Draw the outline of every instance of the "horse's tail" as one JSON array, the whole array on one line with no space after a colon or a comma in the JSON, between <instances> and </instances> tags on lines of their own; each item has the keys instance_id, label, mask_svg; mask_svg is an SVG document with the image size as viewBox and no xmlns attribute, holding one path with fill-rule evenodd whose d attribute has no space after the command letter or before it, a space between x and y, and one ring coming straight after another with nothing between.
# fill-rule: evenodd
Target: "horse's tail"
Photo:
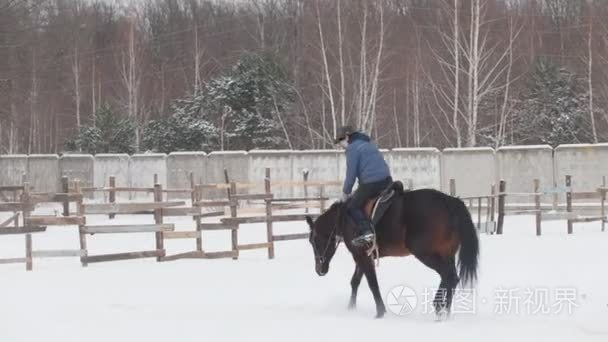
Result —
<instances>
[{"instance_id":1,"label":"horse's tail","mask_svg":"<svg viewBox=\"0 0 608 342\"><path fill-rule=\"evenodd\" d=\"M458 263L460 268L459 275L462 285L473 284L477 281L477 274L479 250L479 242L477 232L469 211L463 201L459 199L452 199L453 207L452 213L457 229L461 244L460 246Z\"/></svg>"}]
</instances>

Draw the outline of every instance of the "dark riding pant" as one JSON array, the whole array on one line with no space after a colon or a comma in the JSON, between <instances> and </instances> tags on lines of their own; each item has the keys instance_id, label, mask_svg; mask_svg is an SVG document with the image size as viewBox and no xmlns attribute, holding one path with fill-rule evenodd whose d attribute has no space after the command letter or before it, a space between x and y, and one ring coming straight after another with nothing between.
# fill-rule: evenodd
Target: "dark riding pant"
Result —
<instances>
[{"instance_id":1,"label":"dark riding pant","mask_svg":"<svg viewBox=\"0 0 608 342\"><path fill-rule=\"evenodd\" d=\"M378 196L387 188L392 184L392 178L388 177L383 180L376 182L364 184L360 184L347 203L348 211L349 213L357 223L359 228L359 234L362 234L371 229L371 223L364 211L364 206L368 200Z\"/></svg>"}]
</instances>

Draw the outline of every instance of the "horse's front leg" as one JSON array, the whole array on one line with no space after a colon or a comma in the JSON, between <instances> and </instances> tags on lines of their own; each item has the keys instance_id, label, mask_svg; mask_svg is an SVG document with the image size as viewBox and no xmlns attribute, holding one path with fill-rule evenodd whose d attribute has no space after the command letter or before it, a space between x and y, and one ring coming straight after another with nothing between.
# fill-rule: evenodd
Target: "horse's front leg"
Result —
<instances>
[{"instance_id":1,"label":"horse's front leg","mask_svg":"<svg viewBox=\"0 0 608 342\"><path fill-rule=\"evenodd\" d=\"M386 309L380 292L375 269L373 261L370 257L365 255L361 257L358 263L358 267L360 267L362 271L365 275L369 286L375 300L377 313L375 318L382 318L386 312Z\"/></svg>"},{"instance_id":2,"label":"horse's front leg","mask_svg":"<svg viewBox=\"0 0 608 342\"><path fill-rule=\"evenodd\" d=\"M355 270L351 279L351 295L349 304L348 308L353 310L356 306L356 301L358 289L363 275L363 272L361 268L357 265L356 264L355 269Z\"/></svg>"}]
</instances>

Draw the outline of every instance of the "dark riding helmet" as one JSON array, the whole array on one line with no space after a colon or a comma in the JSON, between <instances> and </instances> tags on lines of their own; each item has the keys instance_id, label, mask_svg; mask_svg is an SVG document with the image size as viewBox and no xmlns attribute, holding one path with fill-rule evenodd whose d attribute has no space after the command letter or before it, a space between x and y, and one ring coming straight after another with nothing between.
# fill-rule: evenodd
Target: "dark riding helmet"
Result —
<instances>
[{"instance_id":1,"label":"dark riding helmet","mask_svg":"<svg viewBox=\"0 0 608 342\"><path fill-rule=\"evenodd\" d=\"M334 141L337 145L340 141L347 138L351 135L357 131L353 126L349 125L344 125L346 126L342 126L337 129L336 136Z\"/></svg>"}]
</instances>

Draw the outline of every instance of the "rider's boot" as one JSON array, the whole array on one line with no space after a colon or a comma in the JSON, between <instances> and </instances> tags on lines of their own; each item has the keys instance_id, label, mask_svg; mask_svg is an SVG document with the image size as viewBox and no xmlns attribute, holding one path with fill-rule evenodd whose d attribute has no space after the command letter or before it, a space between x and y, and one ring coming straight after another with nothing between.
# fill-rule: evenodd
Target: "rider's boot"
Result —
<instances>
[{"instance_id":1,"label":"rider's boot","mask_svg":"<svg viewBox=\"0 0 608 342\"><path fill-rule=\"evenodd\" d=\"M357 232L357 236L351 241L354 246L358 247L369 246L373 244L374 239L375 235L373 225L368 219L360 221L358 225L359 229Z\"/></svg>"}]
</instances>

